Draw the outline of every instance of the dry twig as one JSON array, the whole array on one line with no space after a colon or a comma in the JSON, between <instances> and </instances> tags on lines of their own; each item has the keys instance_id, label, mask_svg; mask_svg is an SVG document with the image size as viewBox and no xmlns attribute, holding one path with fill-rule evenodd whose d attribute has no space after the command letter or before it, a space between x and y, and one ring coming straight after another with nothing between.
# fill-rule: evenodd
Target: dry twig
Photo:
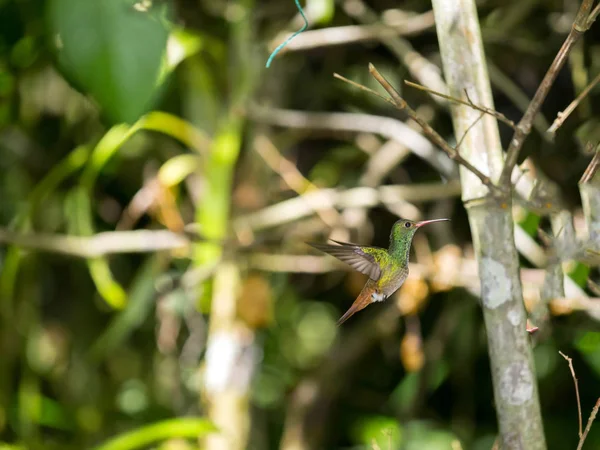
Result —
<instances>
[{"instance_id":1,"label":"dry twig","mask_svg":"<svg viewBox=\"0 0 600 450\"><path fill-rule=\"evenodd\" d=\"M592 159L590 163L587 167L582 176L579 182L581 184L590 182L600 167L600 146L598 146Z\"/></svg>"},{"instance_id":2,"label":"dry twig","mask_svg":"<svg viewBox=\"0 0 600 450\"><path fill-rule=\"evenodd\" d=\"M434 89L439 92L447 92L447 88L439 68L427 58L420 54L411 44L408 40L398 36L381 36L380 41L406 67L412 78L418 81L422 84ZM360 23L381 26L379 16L364 0L342 0L342 6L345 12L351 17ZM439 97L432 96L432 99L443 106L447 103Z\"/></svg>"},{"instance_id":3,"label":"dry twig","mask_svg":"<svg viewBox=\"0 0 600 450\"><path fill-rule=\"evenodd\" d=\"M465 92L468 102L455 97L441 93L416 83L405 80L405 84L416 89L418 89L440 97L453 102L467 106L484 113L492 116L514 129L515 127L515 123L503 114L490 108L478 105L472 102L469 97L466 91Z\"/></svg>"},{"instance_id":4,"label":"dry twig","mask_svg":"<svg viewBox=\"0 0 600 450\"><path fill-rule=\"evenodd\" d=\"M595 295L600 296L600 284L597 283L590 279L588 279L587 282L588 289L590 289Z\"/></svg>"},{"instance_id":5,"label":"dry twig","mask_svg":"<svg viewBox=\"0 0 600 450\"><path fill-rule=\"evenodd\" d=\"M577 97L576 99L571 102L565 110L558 113L557 117L551 126L548 130L549 133L554 133L561 127L564 122L570 115L579 105L582 100L588 95L591 90L600 80L600 72L594 79Z\"/></svg>"},{"instance_id":6,"label":"dry twig","mask_svg":"<svg viewBox=\"0 0 600 450\"><path fill-rule=\"evenodd\" d=\"M357 83L338 74L334 72L333 77L339 79L357 88L376 96L390 104L395 107L396 103L390 98L383 95L368 87L361 84Z\"/></svg>"},{"instance_id":7,"label":"dry twig","mask_svg":"<svg viewBox=\"0 0 600 450\"><path fill-rule=\"evenodd\" d=\"M495 186L489 177L483 173L469 162L460 156L456 148L451 146L426 122L420 118L417 114L398 93L395 89L379 72L372 63L369 63L369 70L372 76L377 80L390 96L395 107L400 110L404 111L416 122L421 126L425 134L451 158L477 176L484 185L493 193L499 193L499 188Z\"/></svg>"},{"instance_id":8,"label":"dry twig","mask_svg":"<svg viewBox=\"0 0 600 450\"><path fill-rule=\"evenodd\" d=\"M589 432L598 412L600 408L600 399L599 397L590 415L584 431L580 438L577 448L577 450L581 450Z\"/></svg>"},{"instance_id":9,"label":"dry twig","mask_svg":"<svg viewBox=\"0 0 600 450\"><path fill-rule=\"evenodd\" d=\"M578 434L581 440L582 437L582 417L580 399L578 387L578 383L572 362L572 359L560 351L559 353L568 363L571 374L574 382L576 395L577 405L578 410L579 428L579 432Z\"/></svg>"},{"instance_id":10,"label":"dry twig","mask_svg":"<svg viewBox=\"0 0 600 450\"><path fill-rule=\"evenodd\" d=\"M583 0L571 30L539 86L523 117L518 124L511 140L506 154L506 158L500 179L500 185L509 186L513 169L517 163L520 151L526 138L530 132L535 118L561 69L565 63L572 48L582 35L590 27L594 20L597 8L590 14L594 0Z\"/></svg>"}]
</instances>

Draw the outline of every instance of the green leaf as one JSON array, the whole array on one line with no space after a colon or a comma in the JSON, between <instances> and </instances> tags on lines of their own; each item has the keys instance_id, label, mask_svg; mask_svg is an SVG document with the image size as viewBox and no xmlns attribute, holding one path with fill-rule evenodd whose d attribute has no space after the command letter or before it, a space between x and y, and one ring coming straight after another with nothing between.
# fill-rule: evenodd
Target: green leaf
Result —
<instances>
[{"instance_id":1,"label":"green leaf","mask_svg":"<svg viewBox=\"0 0 600 450\"><path fill-rule=\"evenodd\" d=\"M444 450L458 447L462 447L454 434L448 431L438 428L432 423L424 421L412 421L407 423L405 427L406 431L406 435L408 438L404 447L407 450L419 450L423 449L432 450Z\"/></svg>"},{"instance_id":2,"label":"green leaf","mask_svg":"<svg viewBox=\"0 0 600 450\"><path fill-rule=\"evenodd\" d=\"M132 0L51 0L49 4L48 17L53 42L56 46L59 64L71 80L81 89L92 96L102 108L108 118L117 122L133 122L149 109L156 98L169 31L155 8L147 10L134 4Z\"/></svg>"},{"instance_id":3,"label":"green leaf","mask_svg":"<svg viewBox=\"0 0 600 450\"><path fill-rule=\"evenodd\" d=\"M392 449L399 448L402 441L402 429L396 418L381 416L370 416L362 419L353 431L355 441L367 445L372 445L374 448L378 447L381 449Z\"/></svg>"},{"instance_id":4,"label":"green leaf","mask_svg":"<svg viewBox=\"0 0 600 450\"><path fill-rule=\"evenodd\" d=\"M216 427L212 423L205 419L201 418L178 418L160 422L142 427L132 431L123 434L95 448L95 450L129 450L146 447L155 442L171 438L183 437L188 438L196 438L216 431Z\"/></svg>"},{"instance_id":5,"label":"green leaf","mask_svg":"<svg viewBox=\"0 0 600 450\"><path fill-rule=\"evenodd\" d=\"M133 331L141 326L155 306L155 296L154 281L164 269L165 259L156 256L147 259L138 271L134 280L131 285L128 295L123 293L127 302L127 307L114 316L109 325L91 348L90 353L92 360L99 361L123 344ZM99 290L103 285L97 285Z\"/></svg>"},{"instance_id":6,"label":"green leaf","mask_svg":"<svg viewBox=\"0 0 600 450\"><path fill-rule=\"evenodd\" d=\"M584 287L586 286L590 271L590 267L578 262L574 264L572 269L568 271L567 275L573 279L579 286Z\"/></svg>"},{"instance_id":7,"label":"green leaf","mask_svg":"<svg viewBox=\"0 0 600 450\"><path fill-rule=\"evenodd\" d=\"M200 165L200 158L194 154L180 154L166 161L161 167L158 172L158 179L162 185L169 188L177 185L184 181L188 176L197 171Z\"/></svg>"},{"instance_id":8,"label":"green leaf","mask_svg":"<svg viewBox=\"0 0 600 450\"><path fill-rule=\"evenodd\" d=\"M306 11L312 19L313 23L321 25L325 25L331 23L335 12L335 2L332 0L307 0L306 5Z\"/></svg>"},{"instance_id":9,"label":"green leaf","mask_svg":"<svg viewBox=\"0 0 600 450\"><path fill-rule=\"evenodd\" d=\"M101 257L87 259L87 263L92 279L101 295L110 307L114 309L122 309L126 306L127 300L127 294L118 282L113 278L107 258ZM92 206L89 191L84 188L81 185L74 188L69 194L66 199L66 203L68 226L71 233L83 236L91 236L94 232L92 221Z\"/></svg>"}]
</instances>

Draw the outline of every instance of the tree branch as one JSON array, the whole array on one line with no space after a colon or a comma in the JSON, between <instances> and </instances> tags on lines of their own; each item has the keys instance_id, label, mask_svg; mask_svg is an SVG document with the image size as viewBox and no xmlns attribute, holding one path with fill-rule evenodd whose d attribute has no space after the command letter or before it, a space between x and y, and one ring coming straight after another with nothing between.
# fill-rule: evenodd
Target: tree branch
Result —
<instances>
[{"instance_id":1,"label":"tree branch","mask_svg":"<svg viewBox=\"0 0 600 450\"><path fill-rule=\"evenodd\" d=\"M315 214L312 205L318 205L319 209L324 209L333 206L337 208L360 207L371 207L383 204L396 204L403 201L414 202L423 202L460 196L460 184L457 180L447 183L426 183L414 185L388 185L377 188L365 187L358 187L345 190L325 189L304 194L304 198L296 197L266 207L258 211L243 215L234 220L234 227L240 229L249 228L255 231L264 230L300 219Z\"/></svg>"},{"instance_id":2,"label":"tree branch","mask_svg":"<svg viewBox=\"0 0 600 450\"><path fill-rule=\"evenodd\" d=\"M460 155L457 149L451 146L426 122L420 118L417 114L382 75L378 72L374 65L370 63L369 70L372 76L377 80L390 96L396 108L407 113L411 118L421 126L425 134L451 158L464 167L480 179L481 182L493 193L498 193L499 189L494 185L489 177L483 173Z\"/></svg>"},{"instance_id":3,"label":"tree branch","mask_svg":"<svg viewBox=\"0 0 600 450\"><path fill-rule=\"evenodd\" d=\"M582 416L580 398L578 386L578 381L574 369L572 362L572 359L560 351L559 353L568 363L571 374L574 382L576 397L578 413L579 425L579 430L578 435L581 440L582 437Z\"/></svg>"},{"instance_id":4,"label":"tree branch","mask_svg":"<svg viewBox=\"0 0 600 450\"><path fill-rule=\"evenodd\" d=\"M438 96L455 103L469 106L474 109L492 116L515 130L515 123L503 114L492 109L473 103L468 96L468 92L464 91L468 101L463 100L455 97L438 92L424 86L405 80L404 83L409 86L429 93L433 95Z\"/></svg>"},{"instance_id":5,"label":"tree branch","mask_svg":"<svg viewBox=\"0 0 600 450\"><path fill-rule=\"evenodd\" d=\"M489 188L466 170L461 170L462 197L468 214L481 286L481 304L485 324L494 392L494 401L499 427L499 446L504 450L542 450L546 448L530 339L526 331L527 326L518 256L514 243L513 219L510 206L489 199ZM493 100L475 0L432 0L444 72L450 96L462 95L467 88L474 103L493 109ZM494 180L501 176L503 157L497 120L489 116L485 116L470 132L461 149L463 157ZM462 136L472 124L478 113L469 106L459 104L451 107L455 136ZM508 191L510 183L501 186ZM507 204L511 200L506 192Z\"/></svg>"},{"instance_id":6,"label":"tree branch","mask_svg":"<svg viewBox=\"0 0 600 450\"><path fill-rule=\"evenodd\" d=\"M540 84L524 115L518 124L509 145L503 170L500 179L500 184L509 187L512 171L518 160L518 156L526 138L529 134L534 120L561 69L565 63L571 50L580 37L591 25L588 20L593 3L593 0L583 0L573 25L566 39Z\"/></svg>"},{"instance_id":7,"label":"tree branch","mask_svg":"<svg viewBox=\"0 0 600 450\"><path fill-rule=\"evenodd\" d=\"M576 99L571 102L565 110L558 113L556 118L552 125L547 131L552 134L553 134L561 127L564 122L570 115L579 105L580 103L589 93L600 81L600 72L577 97Z\"/></svg>"},{"instance_id":8,"label":"tree branch","mask_svg":"<svg viewBox=\"0 0 600 450\"><path fill-rule=\"evenodd\" d=\"M102 232L89 237L39 233L41 234L26 234L16 233L0 228L0 243L5 243L28 249L49 252L78 257L89 258L104 256L109 254L146 253L167 250L186 249L191 241L184 235L165 230L145 230Z\"/></svg>"},{"instance_id":9,"label":"tree branch","mask_svg":"<svg viewBox=\"0 0 600 450\"><path fill-rule=\"evenodd\" d=\"M600 399L599 397L590 415L584 431L582 436L581 437L577 447L577 450L582 450L585 441L593 423L600 408Z\"/></svg>"}]
</instances>

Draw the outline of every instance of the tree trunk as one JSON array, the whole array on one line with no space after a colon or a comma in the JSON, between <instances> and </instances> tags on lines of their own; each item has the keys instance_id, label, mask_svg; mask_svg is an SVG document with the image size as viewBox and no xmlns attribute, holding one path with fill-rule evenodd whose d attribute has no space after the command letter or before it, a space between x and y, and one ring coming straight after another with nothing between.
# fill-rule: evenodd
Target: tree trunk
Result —
<instances>
[{"instance_id":1,"label":"tree trunk","mask_svg":"<svg viewBox=\"0 0 600 450\"><path fill-rule=\"evenodd\" d=\"M546 449L531 347L526 329L526 313L523 302L518 259L514 238L510 198L500 200L493 198L477 177L461 167L462 197L467 210L477 259L481 284L481 299L488 339L488 345L494 389L495 403L499 425L499 441L502 449ZM450 95L494 109L476 8L474 0L432 0L445 77ZM489 115L484 115L468 106L456 105L451 108L456 139L460 142L466 134L458 151L467 160L494 181L498 181L503 165L503 156L496 119Z\"/></svg>"}]
</instances>

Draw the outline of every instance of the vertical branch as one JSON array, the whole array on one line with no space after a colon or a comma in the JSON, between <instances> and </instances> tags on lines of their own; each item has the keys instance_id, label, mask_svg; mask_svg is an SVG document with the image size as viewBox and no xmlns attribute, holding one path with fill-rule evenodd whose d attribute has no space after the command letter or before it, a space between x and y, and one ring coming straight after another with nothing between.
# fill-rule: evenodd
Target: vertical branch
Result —
<instances>
[{"instance_id":1,"label":"vertical branch","mask_svg":"<svg viewBox=\"0 0 600 450\"><path fill-rule=\"evenodd\" d=\"M578 386L578 382L572 362L572 360L570 357L559 351L559 353L568 363L571 374L574 382L576 397L578 413L579 427L578 431L578 435L581 440L582 434L582 416L580 398Z\"/></svg>"},{"instance_id":2,"label":"vertical branch","mask_svg":"<svg viewBox=\"0 0 600 450\"><path fill-rule=\"evenodd\" d=\"M600 168L600 149L597 149L592 160L579 183L579 187L584 214L588 230L588 241L591 248L596 250L600 250L600 174L598 171Z\"/></svg>"},{"instance_id":3,"label":"vertical branch","mask_svg":"<svg viewBox=\"0 0 600 450\"><path fill-rule=\"evenodd\" d=\"M565 297L564 280L565 276L562 265L563 260L568 258L572 253L572 249L576 248L576 240L572 214L566 208L550 215L553 238L549 242L553 255L546 270L544 283L541 293L541 301L538 310L532 314L535 323L541 326L548 325L548 306L553 299ZM558 197L559 193L555 186L548 186L548 189L553 189ZM539 183L548 184L546 181L542 180ZM542 310L544 315L540 318Z\"/></svg>"},{"instance_id":4,"label":"vertical branch","mask_svg":"<svg viewBox=\"0 0 600 450\"><path fill-rule=\"evenodd\" d=\"M257 354L253 332L243 324L235 320L240 283L239 270L235 262L224 262L219 267L215 276L205 366L203 391L207 405L208 416L221 432L208 435L205 442L207 450L242 450L246 448L250 428L249 397L250 385L256 364Z\"/></svg>"},{"instance_id":5,"label":"vertical branch","mask_svg":"<svg viewBox=\"0 0 600 450\"><path fill-rule=\"evenodd\" d=\"M500 203L492 199L486 186L475 176L461 167L462 197L468 212L480 274L482 306L487 333L501 448L506 449L546 449L531 350L526 331L526 314L523 302L517 253L514 243L513 224L509 198ZM465 90L473 102L484 107L494 108L475 3L473 0L432 0L444 71L450 95L463 99ZM469 131L460 149L462 156L493 180L498 180L502 171L503 161L497 122L493 117L487 116ZM455 135L463 137L469 127L478 117L479 113L468 106L454 104L452 111Z\"/></svg>"},{"instance_id":6,"label":"vertical branch","mask_svg":"<svg viewBox=\"0 0 600 450\"><path fill-rule=\"evenodd\" d=\"M204 388L206 394L208 418L224 432L214 436L207 436L205 444L207 450L242 450L246 448L247 428L248 401L243 389L237 391L232 378L225 378L237 370L238 361L237 356L241 351L240 339L235 330L237 268L234 263L223 262L218 268L212 285L205 283L202 301L205 308L210 301L210 326L207 341ZM205 167L204 179L206 184L206 190L197 210L197 219L202 231L211 242L198 243L195 248L195 265L204 267L218 262L222 256L222 247L217 242L224 240L228 227L233 173L241 145L241 120L234 118L227 121L227 124L214 141L211 153ZM219 374L223 381L215 386L211 380L220 376L212 374Z\"/></svg>"},{"instance_id":7,"label":"vertical branch","mask_svg":"<svg viewBox=\"0 0 600 450\"><path fill-rule=\"evenodd\" d=\"M242 450L247 448L250 418L249 389L254 367L254 332L237 320L236 314L239 290L239 269L234 260L222 262L218 268L212 285L205 283L202 300L204 309L210 301L210 319L205 366L204 390L207 403L208 418L223 432L207 437L204 448L208 450ZM221 118L211 149L203 168L204 191L197 208L196 219L204 236L210 241L197 244L194 250L194 264L198 266L211 266L223 258L223 247L217 242L224 242L230 227L230 207L234 174L241 148L244 123L241 111L253 88L255 59L249 46L253 42L251 29L253 0L244 0L237 3L240 13L230 20L230 44L228 48L232 83L229 92L230 104Z\"/></svg>"},{"instance_id":8,"label":"vertical branch","mask_svg":"<svg viewBox=\"0 0 600 450\"><path fill-rule=\"evenodd\" d=\"M568 257L564 250L575 248L575 234L572 215L565 206L562 201L559 187L538 170L530 159L526 159L521 166L516 168L513 172L513 180L515 187L515 191L531 204L538 205L544 205L541 213L550 217L552 229L552 237L540 233L540 237L544 240L549 252L548 264L545 270L545 278L541 293L541 300L530 314L535 324L543 328L543 332L547 332L549 325L549 303L554 299L565 297L565 276L562 266L562 259ZM527 171L521 171L523 167Z\"/></svg>"}]
</instances>

